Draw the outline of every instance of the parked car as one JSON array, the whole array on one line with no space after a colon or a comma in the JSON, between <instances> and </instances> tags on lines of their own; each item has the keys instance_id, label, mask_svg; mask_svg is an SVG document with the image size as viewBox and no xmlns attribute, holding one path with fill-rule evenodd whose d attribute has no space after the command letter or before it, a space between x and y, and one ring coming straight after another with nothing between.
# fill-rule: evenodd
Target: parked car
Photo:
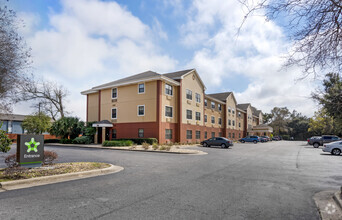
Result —
<instances>
[{"instance_id":1,"label":"parked car","mask_svg":"<svg viewBox=\"0 0 342 220\"><path fill-rule=\"evenodd\" d=\"M215 137L208 139L201 142L201 145L203 145L203 147L217 146L221 146L223 148L228 148L229 146L233 146L233 141L223 137Z\"/></svg>"},{"instance_id":2,"label":"parked car","mask_svg":"<svg viewBox=\"0 0 342 220\"><path fill-rule=\"evenodd\" d=\"M271 141L269 140L271 139L267 136L261 136L260 139L261 137L264 141L265 142Z\"/></svg>"},{"instance_id":3,"label":"parked car","mask_svg":"<svg viewBox=\"0 0 342 220\"><path fill-rule=\"evenodd\" d=\"M261 141L260 137L256 136L248 136L244 138L239 139L241 140L238 140L242 143L248 142L252 142L256 144L256 143Z\"/></svg>"},{"instance_id":4,"label":"parked car","mask_svg":"<svg viewBox=\"0 0 342 220\"><path fill-rule=\"evenodd\" d=\"M324 146L322 150L324 152L329 152L334 155L340 155L342 151L342 141L334 141L336 142L332 142L327 144L322 145Z\"/></svg>"},{"instance_id":5,"label":"parked car","mask_svg":"<svg viewBox=\"0 0 342 220\"><path fill-rule=\"evenodd\" d=\"M308 140L308 144L313 145L314 148L318 148L319 146L323 146L323 144L337 141L341 140L342 139L334 135L322 135L321 137L317 136L312 137L309 139Z\"/></svg>"},{"instance_id":6,"label":"parked car","mask_svg":"<svg viewBox=\"0 0 342 220\"><path fill-rule=\"evenodd\" d=\"M275 141L280 141L281 139L279 136L275 136L271 139Z\"/></svg>"}]
</instances>

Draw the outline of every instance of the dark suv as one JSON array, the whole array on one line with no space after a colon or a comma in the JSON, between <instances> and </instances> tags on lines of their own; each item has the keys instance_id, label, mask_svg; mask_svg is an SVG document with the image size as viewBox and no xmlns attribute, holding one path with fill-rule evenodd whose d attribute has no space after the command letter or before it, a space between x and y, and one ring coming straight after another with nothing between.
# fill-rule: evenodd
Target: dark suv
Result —
<instances>
[{"instance_id":1,"label":"dark suv","mask_svg":"<svg viewBox=\"0 0 342 220\"><path fill-rule=\"evenodd\" d=\"M309 140L308 138L308 144L313 145L314 148L318 148L319 146L323 146L323 144L332 142L341 140L342 139L334 135L324 135L320 137L315 136L310 138Z\"/></svg>"},{"instance_id":2,"label":"dark suv","mask_svg":"<svg viewBox=\"0 0 342 220\"><path fill-rule=\"evenodd\" d=\"M233 146L233 141L230 140L226 138L222 137L215 137L211 138L207 140L202 141L201 144L204 147L217 146L221 146L223 148L228 148L229 146Z\"/></svg>"}]
</instances>

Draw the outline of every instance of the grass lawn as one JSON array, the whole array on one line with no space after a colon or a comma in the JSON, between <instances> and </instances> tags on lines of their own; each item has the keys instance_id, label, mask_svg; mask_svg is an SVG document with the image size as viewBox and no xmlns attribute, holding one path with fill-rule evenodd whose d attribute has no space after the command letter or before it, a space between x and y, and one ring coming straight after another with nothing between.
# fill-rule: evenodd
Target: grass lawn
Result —
<instances>
[{"instance_id":1,"label":"grass lawn","mask_svg":"<svg viewBox=\"0 0 342 220\"><path fill-rule=\"evenodd\" d=\"M74 162L72 163L58 163L51 165L38 168L20 168L22 167L0 169L0 182L9 181L13 180L26 179L38 177L55 175L62 174L77 172L85 171L104 168L110 167L110 164L105 163L91 162Z\"/></svg>"}]
</instances>

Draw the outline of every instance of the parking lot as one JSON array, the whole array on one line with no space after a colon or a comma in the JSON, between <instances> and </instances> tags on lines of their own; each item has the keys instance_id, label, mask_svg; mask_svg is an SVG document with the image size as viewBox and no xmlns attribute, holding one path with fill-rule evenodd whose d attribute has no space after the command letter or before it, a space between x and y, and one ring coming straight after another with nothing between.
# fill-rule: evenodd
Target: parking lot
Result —
<instances>
[{"instance_id":1,"label":"parking lot","mask_svg":"<svg viewBox=\"0 0 342 220\"><path fill-rule=\"evenodd\" d=\"M323 153L321 148L314 148L303 142L278 141L280 142L234 144L230 149L194 147L209 153L205 155L182 155L159 153L116 151L111 150L57 147L47 147L47 149L56 151L60 157L59 162L84 161L95 161L106 162L122 166L126 169L120 173L73 181L4 192L0 193L0 219L41 219L45 218L56 219L311 219L320 219L312 197L317 192L330 189L338 189L342 184L342 156L333 156L328 153Z\"/></svg>"}]
</instances>

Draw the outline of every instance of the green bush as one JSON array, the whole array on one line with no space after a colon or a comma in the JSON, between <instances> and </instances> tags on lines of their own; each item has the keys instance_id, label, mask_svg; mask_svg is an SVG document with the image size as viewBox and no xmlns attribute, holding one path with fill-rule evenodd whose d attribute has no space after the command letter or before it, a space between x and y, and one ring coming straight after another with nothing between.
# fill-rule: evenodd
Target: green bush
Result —
<instances>
[{"instance_id":1,"label":"green bush","mask_svg":"<svg viewBox=\"0 0 342 220\"><path fill-rule=\"evenodd\" d=\"M73 144L91 144L92 142L92 138L88 136L81 136L79 137L78 137L73 140L72 141Z\"/></svg>"},{"instance_id":2,"label":"green bush","mask_svg":"<svg viewBox=\"0 0 342 220\"><path fill-rule=\"evenodd\" d=\"M60 142L62 144L72 144L72 139L61 139Z\"/></svg>"},{"instance_id":3,"label":"green bush","mask_svg":"<svg viewBox=\"0 0 342 220\"><path fill-rule=\"evenodd\" d=\"M288 135L282 135L282 139L285 140L289 140L290 138L290 136Z\"/></svg>"},{"instance_id":4,"label":"green bush","mask_svg":"<svg viewBox=\"0 0 342 220\"><path fill-rule=\"evenodd\" d=\"M117 139L117 141L127 140L131 140L132 141L136 144L138 145L142 145L145 142L151 145L155 144L153 143L158 143L158 140L155 138L132 138L128 139Z\"/></svg>"},{"instance_id":5,"label":"green bush","mask_svg":"<svg viewBox=\"0 0 342 220\"><path fill-rule=\"evenodd\" d=\"M105 146L131 146L133 145L133 141L129 140L117 140L113 141L104 141L102 145Z\"/></svg>"},{"instance_id":6,"label":"green bush","mask_svg":"<svg viewBox=\"0 0 342 220\"><path fill-rule=\"evenodd\" d=\"M60 143L60 140L58 139L46 139L45 138L44 143Z\"/></svg>"}]
</instances>

